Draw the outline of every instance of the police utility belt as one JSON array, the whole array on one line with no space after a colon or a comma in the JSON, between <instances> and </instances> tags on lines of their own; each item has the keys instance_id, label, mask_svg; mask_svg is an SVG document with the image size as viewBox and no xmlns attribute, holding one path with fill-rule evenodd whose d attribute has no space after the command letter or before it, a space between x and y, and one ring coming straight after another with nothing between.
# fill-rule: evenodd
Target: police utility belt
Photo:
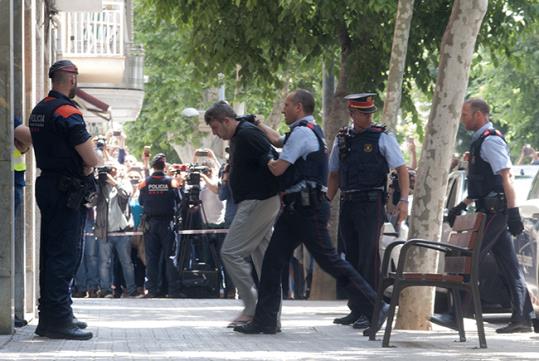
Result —
<instances>
[{"instance_id":1,"label":"police utility belt","mask_svg":"<svg viewBox=\"0 0 539 361\"><path fill-rule=\"evenodd\" d=\"M319 188L313 188L309 187L300 191L291 193L287 193L282 196L282 201L285 207L289 209L293 209L296 207L318 207L324 201L325 197L325 193Z\"/></svg>"},{"instance_id":2,"label":"police utility belt","mask_svg":"<svg viewBox=\"0 0 539 361\"><path fill-rule=\"evenodd\" d=\"M362 189L357 190L341 191L340 200L343 201L355 201L370 202L374 202L378 200L380 196L384 194L386 188L382 186L380 187L370 188L362 190Z\"/></svg>"},{"instance_id":3,"label":"police utility belt","mask_svg":"<svg viewBox=\"0 0 539 361\"><path fill-rule=\"evenodd\" d=\"M478 211L482 211L488 213L498 213L505 212L507 208L507 204L505 194L496 192L490 192L486 197L480 198L476 200L476 207Z\"/></svg>"}]
</instances>

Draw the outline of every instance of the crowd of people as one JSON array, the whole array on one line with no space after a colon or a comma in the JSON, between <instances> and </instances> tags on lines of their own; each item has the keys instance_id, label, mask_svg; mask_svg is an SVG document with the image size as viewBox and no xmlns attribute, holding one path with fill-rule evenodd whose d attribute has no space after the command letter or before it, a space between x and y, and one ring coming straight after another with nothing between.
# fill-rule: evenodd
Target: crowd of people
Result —
<instances>
[{"instance_id":1,"label":"crowd of people","mask_svg":"<svg viewBox=\"0 0 539 361\"><path fill-rule=\"evenodd\" d=\"M81 262L75 277L72 289L74 297L102 298L139 297L186 297L180 285L174 285L178 268L170 258L176 255L176 247L180 247L178 236L171 232L165 237L160 236L161 228L170 228L169 222L175 222L176 229L200 228L225 229L229 227L236 212L236 206L228 181L230 166L226 159L222 164L211 149L197 149L193 155L191 164L169 164L162 153L152 157L147 146L139 161L125 146L126 136L123 131L111 130L104 135L93 138L100 161L96 171L97 190L96 205L88 209L84 232L84 245ZM160 172L174 180L172 202L167 204L166 197L158 200L158 204L146 207L157 207L156 213L143 218L143 208L140 201L141 190L146 178L150 177L150 169ZM305 286L305 279L312 270L312 262L305 272L302 266L303 259L291 258L294 276L289 283L287 272L283 284L285 298L304 298L310 289ZM208 260L208 244L201 244L192 256L191 262L208 262L219 269L219 290L222 297L235 297L235 289L226 269L220 266L227 258L214 260ZM157 212L161 216L168 213L155 228L156 232L144 232L144 227L151 227L151 223L156 221ZM220 249L222 245L222 237L210 236L208 241ZM200 178L189 184L188 180L193 174ZM153 246L162 243L158 248ZM166 270L160 273L161 267Z\"/></svg>"},{"instance_id":2,"label":"crowd of people","mask_svg":"<svg viewBox=\"0 0 539 361\"><path fill-rule=\"evenodd\" d=\"M216 103L206 111L204 118L215 136L230 142L229 158L222 166L210 149L201 149L194 153L194 165L169 165L164 154L151 155L146 147L140 162L126 151L124 132L115 129L103 137L92 138L87 130L81 113L72 101L77 84L78 69L71 61L62 60L53 64L49 72L53 87L48 96L34 108L29 120L32 144L41 173L36 182L36 196L42 219L41 235L39 321L36 333L44 337L86 340L93 336L73 314L70 296L105 297L185 297L177 271L209 264L221 273L223 293L237 293L245 307L228 325L237 332L251 334L273 334L281 331L281 300L288 295L282 281L300 245L304 246L313 259L348 292L350 313L333 321L364 330L364 336L378 330L386 318L388 304L375 305L380 263L378 245L387 197L388 177L392 168L398 181L392 183L391 213L395 223L405 221L409 209L410 175L395 137L382 126L373 124L373 115L377 110L372 93L351 94L345 98L352 123L340 130L329 151L322 128L314 120L315 103L313 94L300 88L288 94L283 109L284 119L290 131L284 136L255 117L239 117L225 101ZM470 154L469 172L472 176L469 199L448 212L452 220L474 200L478 210L488 212L496 227L485 230L490 238L485 244L504 265L513 296L513 316L509 325L497 331L504 333L530 331L530 301L508 236L523 231L509 175L510 162L504 138L489 121L489 107L478 99L464 102L462 120L467 130L475 132ZM339 234L344 243L345 259L333 247L328 228L330 203L339 193L340 197ZM196 228L203 230L200 234L227 234L207 242L209 251L197 243L182 242L177 236ZM481 207L492 193L505 196L507 202L494 211ZM183 263L185 252L191 255L187 266ZM84 227L85 243L80 241ZM299 297L306 295L304 286Z\"/></svg>"}]
</instances>

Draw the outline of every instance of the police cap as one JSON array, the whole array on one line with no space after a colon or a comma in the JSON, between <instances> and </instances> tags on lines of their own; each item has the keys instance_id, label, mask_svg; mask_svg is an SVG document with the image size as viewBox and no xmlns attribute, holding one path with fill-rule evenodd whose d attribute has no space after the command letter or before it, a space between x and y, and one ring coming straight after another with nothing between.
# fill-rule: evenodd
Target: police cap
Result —
<instances>
[{"instance_id":1,"label":"police cap","mask_svg":"<svg viewBox=\"0 0 539 361\"><path fill-rule=\"evenodd\" d=\"M153 157L151 164L152 168L163 169L164 169L166 161L166 157L165 154L161 153L159 153Z\"/></svg>"},{"instance_id":2,"label":"police cap","mask_svg":"<svg viewBox=\"0 0 539 361\"><path fill-rule=\"evenodd\" d=\"M373 113L377 111L377 109L374 103L374 96L377 94L371 93L361 93L357 94L351 94L344 97L347 101L348 108L355 109L363 113Z\"/></svg>"},{"instance_id":3,"label":"police cap","mask_svg":"<svg viewBox=\"0 0 539 361\"><path fill-rule=\"evenodd\" d=\"M68 72L69 73L78 74L78 70L76 66L69 60L59 60L52 65L49 70L48 75L49 78L52 78L54 74L58 71Z\"/></svg>"}]
</instances>

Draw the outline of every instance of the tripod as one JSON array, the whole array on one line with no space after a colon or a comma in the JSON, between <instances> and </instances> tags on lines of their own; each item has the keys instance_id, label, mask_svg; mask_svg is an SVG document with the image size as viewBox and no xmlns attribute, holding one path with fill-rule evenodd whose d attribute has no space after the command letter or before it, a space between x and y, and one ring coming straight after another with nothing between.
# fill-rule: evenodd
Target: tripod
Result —
<instances>
[{"instance_id":1,"label":"tripod","mask_svg":"<svg viewBox=\"0 0 539 361\"><path fill-rule=\"evenodd\" d=\"M178 271L178 281L182 293L188 297L198 298L199 297L219 297L220 286L219 283L219 275L221 267L214 240L210 239L209 234L216 234L214 230L208 229L208 224L206 215L202 201L189 196L186 201L182 202L182 206L180 209L182 221L182 229L177 232L177 258L176 267Z\"/></svg>"}]
</instances>

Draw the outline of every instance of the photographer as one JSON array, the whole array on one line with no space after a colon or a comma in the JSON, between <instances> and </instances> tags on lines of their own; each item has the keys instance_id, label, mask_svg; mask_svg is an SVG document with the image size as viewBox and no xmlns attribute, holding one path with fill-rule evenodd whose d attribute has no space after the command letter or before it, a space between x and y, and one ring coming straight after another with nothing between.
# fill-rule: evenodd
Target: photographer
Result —
<instances>
[{"instance_id":1,"label":"photographer","mask_svg":"<svg viewBox=\"0 0 539 361\"><path fill-rule=\"evenodd\" d=\"M263 257L271 236L273 224L279 210L280 202L277 193L277 180L269 171L266 165L272 154L273 149L264 133L254 125L246 121L239 121L233 109L226 102L218 102L205 112L205 120L212 130L213 134L224 140L230 140L230 184L233 196L238 206L237 212L222 246L221 253L223 262L245 306L243 312L228 326L236 326L251 320L254 314L257 297L257 293L251 271L251 264L245 259L251 257L259 276Z\"/></svg>"},{"instance_id":2,"label":"photographer","mask_svg":"<svg viewBox=\"0 0 539 361\"><path fill-rule=\"evenodd\" d=\"M521 152L519 158L517 162L518 165L528 164L535 165L539 165L539 152L538 152L529 144L527 144L522 147ZM529 161L526 160L526 158L529 158Z\"/></svg>"},{"instance_id":3,"label":"photographer","mask_svg":"<svg viewBox=\"0 0 539 361\"><path fill-rule=\"evenodd\" d=\"M104 136L100 135L93 139L95 146L96 153L99 160L98 163L99 167L100 166L104 165L108 161L110 157L108 152L106 143L106 139Z\"/></svg>"},{"instance_id":4,"label":"photographer","mask_svg":"<svg viewBox=\"0 0 539 361\"><path fill-rule=\"evenodd\" d=\"M143 208L144 222L144 238L146 257L147 294L143 297L150 298L162 296L167 293L166 286L170 284L175 271L173 264L168 259L172 252L175 238L173 227L173 219L177 206L180 202L180 197L178 191L178 182L174 179L165 175L166 156L160 152L153 159L151 164L154 171L151 176L139 184L140 193L139 202ZM167 280L162 279L162 262L163 258L165 262Z\"/></svg>"},{"instance_id":5,"label":"photographer","mask_svg":"<svg viewBox=\"0 0 539 361\"><path fill-rule=\"evenodd\" d=\"M201 172L202 186L201 184L200 198L204 210L205 220L208 224L217 225L223 223L224 219L224 206L223 201L220 200L218 194L218 180L217 176L218 171L213 167L211 162L205 161L201 165L207 167L207 171Z\"/></svg>"},{"instance_id":6,"label":"photographer","mask_svg":"<svg viewBox=\"0 0 539 361\"><path fill-rule=\"evenodd\" d=\"M107 236L112 232L123 232L133 227L129 206L129 199L132 192L132 186L128 179L119 176L118 168L112 166L98 167L98 196L96 210L95 234L98 241L100 286L99 296L108 298L112 297L112 253L114 247L120 261L127 290L127 294L132 297L137 295L134 277L134 267L131 258L131 240L129 236Z\"/></svg>"}]
</instances>

